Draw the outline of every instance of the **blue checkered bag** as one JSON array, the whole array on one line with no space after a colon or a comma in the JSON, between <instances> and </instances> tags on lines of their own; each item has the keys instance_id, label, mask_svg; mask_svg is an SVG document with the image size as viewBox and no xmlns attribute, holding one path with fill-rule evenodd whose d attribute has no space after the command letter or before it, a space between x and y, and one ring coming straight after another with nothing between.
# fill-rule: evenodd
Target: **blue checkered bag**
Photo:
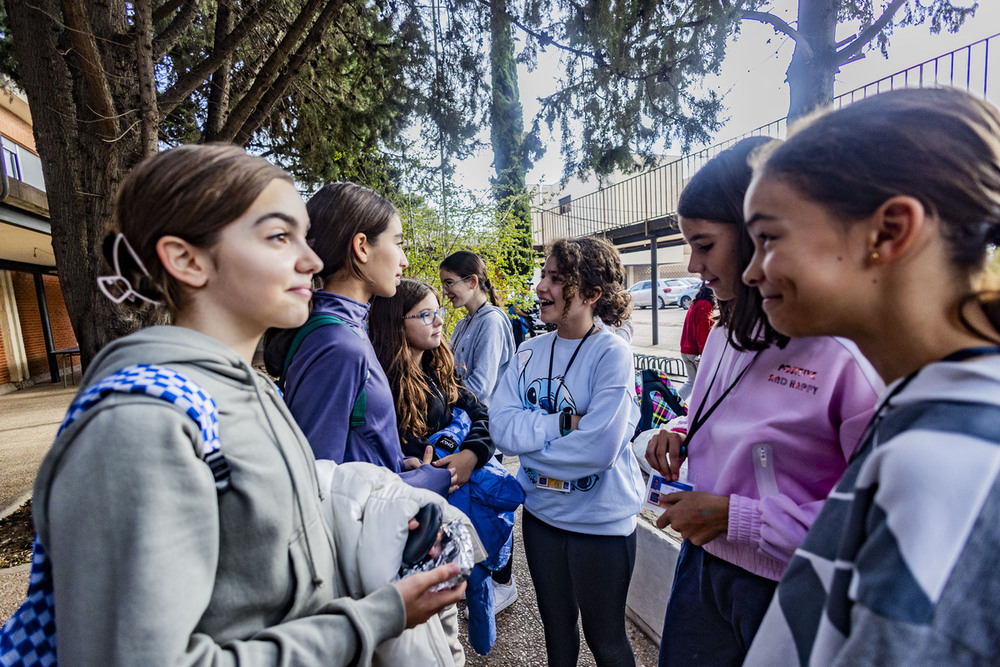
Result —
<instances>
[{"instance_id":1,"label":"blue checkered bag","mask_svg":"<svg viewBox=\"0 0 1000 667\"><path fill-rule=\"evenodd\" d=\"M153 365L135 365L123 369L103 379L78 396L69 409L59 431L59 435L85 412L111 393L125 393L142 394L159 398L176 406L198 423L201 435L201 456L213 472L218 492L223 494L231 485L229 464L219 448L217 407L214 401L199 385L170 369ZM53 582L50 563L43 547L36 534L34 541L32 562L27 599L0 630L0 667L56 666L56 635Z\"/></svg>"}]
</instances>

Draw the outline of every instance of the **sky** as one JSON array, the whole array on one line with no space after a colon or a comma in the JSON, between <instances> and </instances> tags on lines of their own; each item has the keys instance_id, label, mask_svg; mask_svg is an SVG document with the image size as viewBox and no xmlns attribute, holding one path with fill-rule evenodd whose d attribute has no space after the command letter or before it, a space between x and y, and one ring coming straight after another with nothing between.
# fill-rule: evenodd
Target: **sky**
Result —
<instances>
[{"instance_id":1,"label":"sky","mask_svg":"<svg viewBox=\"0 0 1000 667\"><path fill-rule=\"evenodd\" d=\"M731 40L721 74L704 82L705 86L723 94L729 120L715 136L713 143L723 141L786 116L789 98L787 85L783 80L795 46L789 38L776 34L769 25L744 20L740 35ZM1000 32L1000 0L980 0L975 17L964 24L958 33L932 35L927 25L895 30L890 42L888 60L875 49L863 59L845 66L838 75L835 92L839 94L978 40ZM532 73L521 65L518 76L526 127L539 109L537 98L552 91L560 71L557 50L550 48L539 56L539 67ZM487 190L492 173L492 151L486 149L457 165L457 176L464 186L475 191ZM543 136L547 148L546 153L528 173L528 184L555 183L562 175L562 159L560 154L558 134ZM772 12L791 23L795 17L796 0L775 0ZM842 39L852 34L857 28L843 25L838 28L838 38ZM488 145L488 128L481 139Z\"/></svg>"}]
</instances>

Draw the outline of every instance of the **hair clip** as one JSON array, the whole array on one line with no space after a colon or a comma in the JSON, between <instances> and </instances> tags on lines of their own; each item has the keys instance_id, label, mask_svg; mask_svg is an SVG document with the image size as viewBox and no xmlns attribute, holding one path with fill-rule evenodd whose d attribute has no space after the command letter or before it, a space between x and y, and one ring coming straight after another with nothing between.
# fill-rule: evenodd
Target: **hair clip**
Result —
<instances>
[{"instance_id":1,"label":"hair clip","mask_svg":"<svg viewBox=\"0 0 1000 667\"><path fill-rule=\"evenodd\" d=\"M137 298L148 303L159 306L166 305L163 301L153 299L143 295L134 289L130 282L122 273L119 260L119 248L122 243L134 262L144 276L152 280L151 275L123 234L119 232L116 236L112 251L112 261L115 274L108 276L101 276L97 278L98 287L103 294L114 303L119 304L127 300L132 301Z\"/></svg>"}]
</instances>

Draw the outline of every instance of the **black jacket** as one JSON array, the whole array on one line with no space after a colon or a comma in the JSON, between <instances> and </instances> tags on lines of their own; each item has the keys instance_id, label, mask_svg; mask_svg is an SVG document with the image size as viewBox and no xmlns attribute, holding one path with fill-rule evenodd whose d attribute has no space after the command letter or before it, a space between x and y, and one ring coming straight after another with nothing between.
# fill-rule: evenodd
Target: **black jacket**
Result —
<instances>
[{"instance_id":1,"label":"black jacket","mask_svg":"<svg viewBox=\"0 0 1000 667\"><path fill-rule=\"evenodd\" d=\"M424 363L424 372L431 390L427 398L427 413L425 417L430 435L448 426L452 420L452 406L466 411L472 422L470 433L458 450L471 450L476 454L477 460L476 469L481 467L495 454L495 448L489 434L487 407L481 403L470 391L459 385L459 397L453 405L448 405L439 384L436 372ZM404 432L401 444L404 455L422 459L429 441L410 432Z\"/></svg>"}]
</instances>

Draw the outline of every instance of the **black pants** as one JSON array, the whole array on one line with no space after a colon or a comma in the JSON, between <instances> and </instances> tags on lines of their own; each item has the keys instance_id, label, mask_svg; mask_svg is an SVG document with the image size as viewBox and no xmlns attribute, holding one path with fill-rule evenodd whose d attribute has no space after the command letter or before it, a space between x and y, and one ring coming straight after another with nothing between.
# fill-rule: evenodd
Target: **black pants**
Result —
<instances>
[{"instance_id":1,"label":"black pants","mask_svg":"<svg viewBox=\"0 0 1000 667\"><path fill-rule=\"evenodd\" d=\"M525 554L536 593L545 636L548 664L553 667L575 666L578 660L579 646L578 615L582 621L584 636L599 666L633 666L635 662L625 629L625 608L628 589L635 561L636 545L635 531L627 537L591 535L567 531L548 525L524 510L522 527Z\"/></svg>"}]
</instances>

